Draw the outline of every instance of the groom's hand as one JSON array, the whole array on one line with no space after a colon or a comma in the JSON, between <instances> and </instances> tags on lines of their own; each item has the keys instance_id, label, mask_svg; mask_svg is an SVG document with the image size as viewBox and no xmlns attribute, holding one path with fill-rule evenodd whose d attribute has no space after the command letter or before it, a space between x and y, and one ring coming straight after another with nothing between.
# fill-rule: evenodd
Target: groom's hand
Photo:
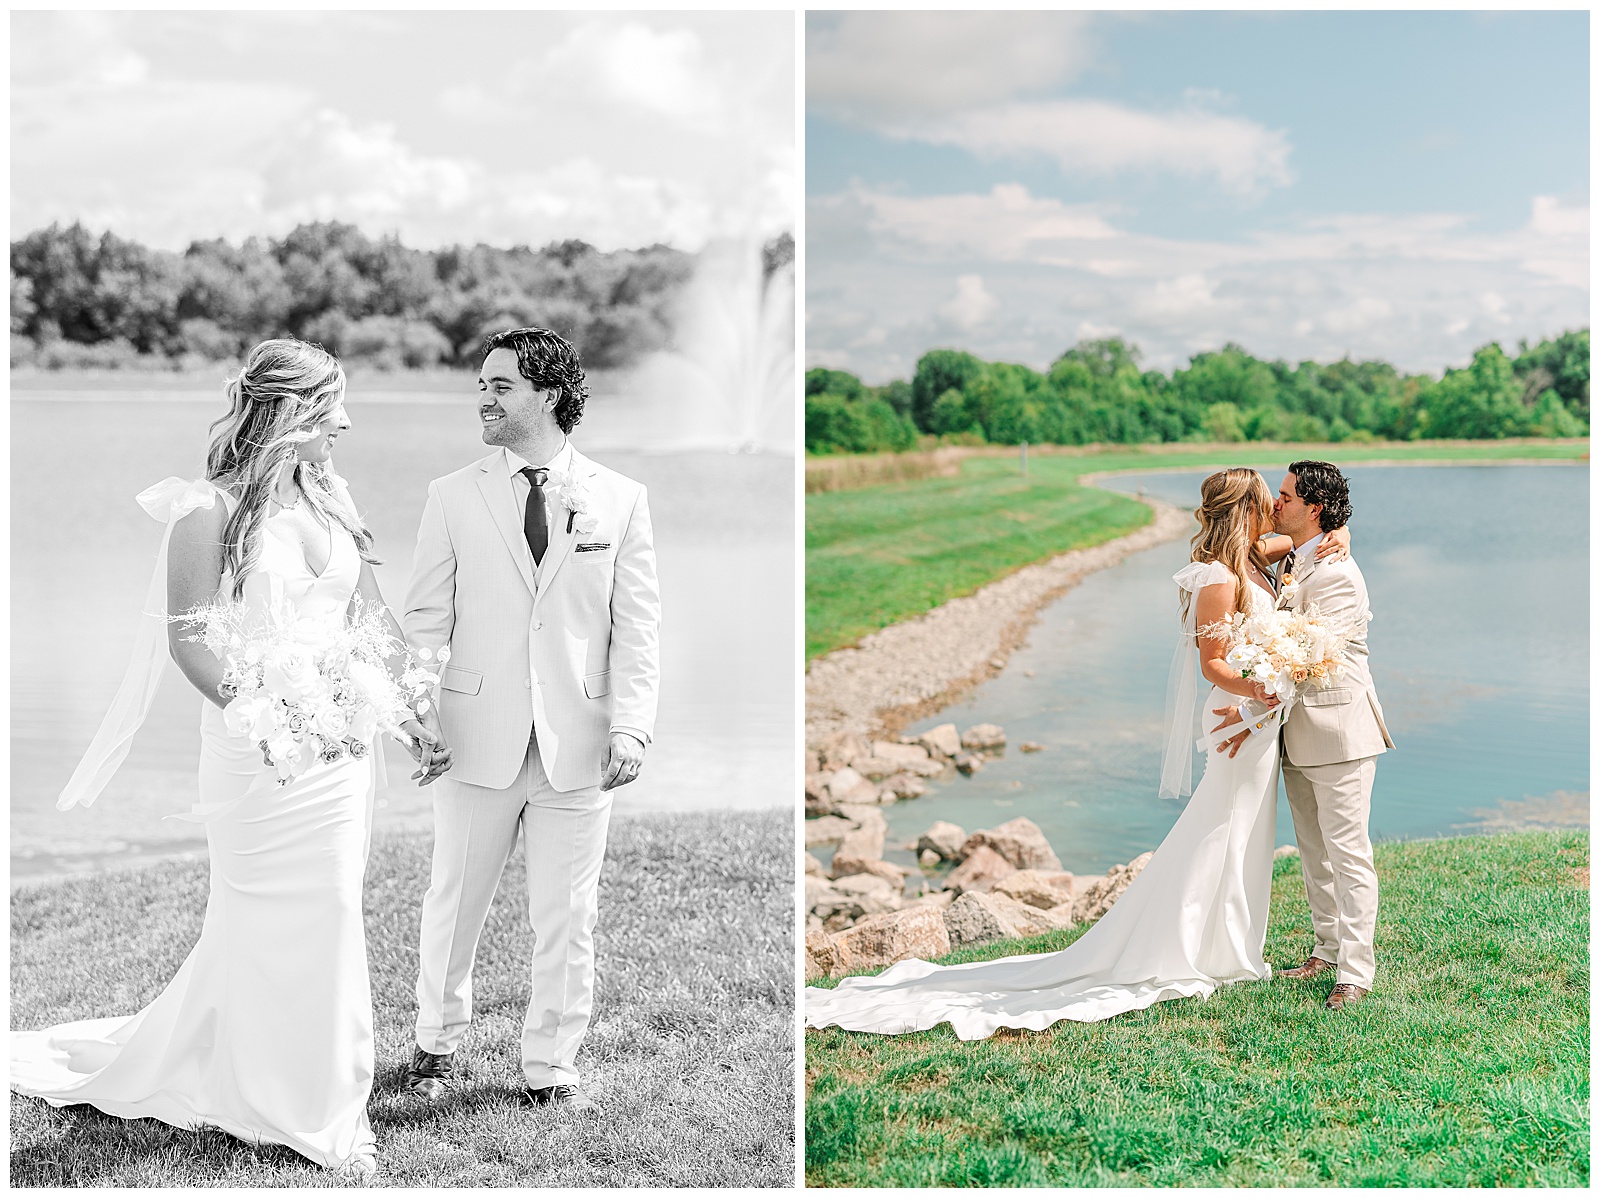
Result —
<instances>
[{"instance_id":1,"label":"groom's hand","mask_svg":"<svg viewBox=\"0 0 1600 1198\"><path fill-rule=\"evenodd\" d=\"M406 721L400 727L412 739L407 748L420 767L411 777L421 786L429 785L450 768L453 761L453 754L444 737L438 719L436 705L430 705L429 711L420 720L414 719Z\"/></svg>"},{"instance_id":2,"label":"groom's hand","mask_svg":"<svg viewBox=\"0 0 1600 1198\"><path fill-rule=\"evenodd\" d=\"M1224 717L1222 723L1212 730L1214 734L1231 725L1241 722L1242 718L1238 706L1231 705L1213 710L1213 714ZM1250 734L1247 730L1217 746L1218 753L1229 749L1228 756L1233 758Z\"/></svg>"},{"instance_id":3,"label":"groom's hand","mask_svg":"<svg viewBox=\"0 0 1600 1198\"><path fill-rule=\"evenodd\" d=\"M644 758L645 746L639 739L627 733L613 732L610 736L607 749L601 764L602 780L600 790L605 791L630 783L637 777Z\"/></svg>"}]
</instances>

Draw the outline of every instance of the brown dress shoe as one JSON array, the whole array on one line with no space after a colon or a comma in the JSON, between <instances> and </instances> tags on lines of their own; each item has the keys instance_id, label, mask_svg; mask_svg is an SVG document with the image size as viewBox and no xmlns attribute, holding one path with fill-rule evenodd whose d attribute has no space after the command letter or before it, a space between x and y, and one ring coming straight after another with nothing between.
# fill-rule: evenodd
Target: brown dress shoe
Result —
<instances>
[{"instance_id":1,"label":"brown dress shoe","mask_svg":"<svg viewBox=\"0 0 1600 1198\"><path fill-rule=\"evenodd\" d=\"M1353 984L1340 983L1335 985L1325 1004L1326 1009L1333 1010L1339 1010L1348 1005L1352 1005L1362 1000L1369 994L1369 990L1360 987Z\"/></svg>"},{"instance_id":2,"label":"brown dress shoe","mask_svg":"<svg viewBox=\"0 0 1600 1198\"><path fill-rule=\"evenodd\" d=\"M1301 966L1280 971L1283 977L1299 980L1313 977L1326 970L1336 968L1336 964L1311 954Z\"/></svg>"},{"instance_id":3,"label":"brown dress shoe","mask_svg":"<svg viewBox=\"0 0 1600 1198\"><path fill-rule=\"evenodd\" d=\"M430 1102L438 1102L447 1094L453 1083L453 1054L432 1054L416 1046L411 1064L406 1071L402 1083L403 1089Z\"/></svg>"},{"instance_id":4,"label":"brown dress shoe","mask_svg":"<svg viewBox=\"0 0 1600 1198\"><path fill-rule=\"evenodd\" d=\"M537 1088L529 1087L525 1092L528 1101L535 1105L550 1105L588 1117L600 1117L603 1112L599 1104L590 1098L577 1086L568 1084Z\"/></svg>"}]
</instances>

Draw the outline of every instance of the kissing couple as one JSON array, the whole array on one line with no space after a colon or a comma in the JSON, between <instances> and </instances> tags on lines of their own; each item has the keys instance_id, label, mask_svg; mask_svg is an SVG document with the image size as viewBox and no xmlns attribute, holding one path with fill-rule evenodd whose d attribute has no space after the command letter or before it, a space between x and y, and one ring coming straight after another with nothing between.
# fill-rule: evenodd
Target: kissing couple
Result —
<instances>
[{"instance_id":1,"label":"kissing couple","mask_svg":"<svg viewBox=\"0 0 1600 1198\"><path fill-rule=\"evenodd\" d=\"M1272 977L1263 956L1271 893L1277 788L1281 770L1293 817L1316 941L1303 962L1281 973L1298 981L1335 969L1338 979L1324 1005L1332 1011L1365 998L1375 984L1374 933L1379 901L1367 821L1377 756L1392 748L1367 663L1368 594L1361 572L1349 555L1347 479L1329 462L1293 462L1274 499L1261 475L1248 467L1218 471L1203 481L1190 562L1174 576L1181 630L1170 676L1161 797L1190 795L1196 719L1196 669L1210 688L1204 707L1218 717L1203 776L1168 835L1110 910L1063 951L941 967L913 958L872 976L846 978L835 988L806 988L806 1025L887 1034L925 1030L947 1021L961 1040L984 1039L1002 1028L1041 1030L1060 1020L1095 1022L1171 999L1209 996L1220 985ZM1283 714L1280 695L1230 662L1230 645L1219 629L1233 616L1267 616L1280 611L1312 612L1341 633L1344 659L1332 685L1299 694ZM1233 734L1247 700L1252 724Z\"/></svg>"},{"instance_id":2,"label":"kissing couple","mask_svg":"<svg viewBox=\"0 0 1600 1198\"><path fill-rule=\"evenodd\" d=\"M451 1059L471 1021L473 959L491 902L520 830L528 858L528 915L535 935L531 995L520 1046L526 1101L595 1117L601 1108L580 1087L575 1061L592 1013L598 886L614 789L638 777L657 708L660 606L646 488L582 456L569 441L589 394L579 356L565 339L541 327L495 333L484 344L477 413L490 455L429 484L403 621L387 611L374 576L374 541L332 459L335 441L350 430L341 364L321 347L289 338L257 344L226 388L227 411L215 423L203 479L165 479L138 496L141 506L166 526L132 663L110 711L57 806L89 805L115 773L148 711L168 653L202 697L198 804L184 817L205 827L211 880L201 937L167 988L144 1010L11 1035L11 1089L58 1106L86 1103L114 1116L218 1128L242 1139L285 1145L320 1165L366 1179L377 1173L376 1142L366 1113L376 1062L361 893L383 760L370 735L318 742L322 752L288 772L230 701L234 664L206 647L198 613L224 606L245 626L289 626L302 645L330 644L365 613L380 613L395 694L419 659L438 679L394 720L418 765L412 779L435 787L432 879L422 902L415 1043L403 1085L419 1102L437 1101L459 1083Z\"/></svg>"}]
</instances>

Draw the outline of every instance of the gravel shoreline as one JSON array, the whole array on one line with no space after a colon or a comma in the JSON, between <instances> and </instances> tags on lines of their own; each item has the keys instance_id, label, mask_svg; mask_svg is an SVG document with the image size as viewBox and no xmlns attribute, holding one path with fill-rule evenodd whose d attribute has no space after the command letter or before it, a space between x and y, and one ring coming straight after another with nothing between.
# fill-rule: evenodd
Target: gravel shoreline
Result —
<instances>
[{"instance_id":1,"label":"gravel shoreline","mask_svg":"<svg viewBox=\"0 0 1600 1198\"><path fill-rule=\"evenodd\" d=\"M806 746L812 750L841 733L890 738L910 723L942 709L1000 671L1012 651L1021 643L1040 610L1091 573L1116 564L1129 555L1188 534L1193 529L1193 513L1148 497L1139 498L1155 512L1152 522L1139 530L1095 547L1070 551L1025 567L966 596L949 601L919 617L886 627L863 638L858 647L841 649L813 661L806 678Z\"/></svg>"}]
</instances>

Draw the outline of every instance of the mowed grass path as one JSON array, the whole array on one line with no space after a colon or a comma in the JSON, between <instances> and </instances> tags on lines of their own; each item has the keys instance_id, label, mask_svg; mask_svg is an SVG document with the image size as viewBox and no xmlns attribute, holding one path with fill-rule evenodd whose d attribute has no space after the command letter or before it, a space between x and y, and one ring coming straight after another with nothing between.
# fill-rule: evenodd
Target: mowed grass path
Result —
<instances>
[{"instance_id":1,"label":"mowed grass path","mask_svg":"<svg viewBox=\"0 0 1600 1198\"><path fill-rule=\"evenodd\" d=\"M1379 966L1374 992L1364 1003L1336 1014L1321 1008L1333 980L1259 982L1224 988L1207 1001L1180 1000L1094 1024L1060 1023L1043 1032L1003 1032L984 1042L960 1043L947 1024L923 1033L888 1038L831 1029L806 1032L806 1177L810 1186L1195 1185L1199 1186L1520 1185L1587 1187L1589 1179L1589 841L1587 831L1526 833L1377 846L1382 897L1376 944ZM1297 858L1276 862L1266 957L1276 967L1300 963L1310 945L1310 925ZM1077 930L953 953L951 963L1062 948L1082 933Z\"/></svg>"},{"instance_id":2,"label":"mowed grass path","mask_svg":"<svg viewBox=\"0 0 1600 1198\"><path fill-rule=\"evenodd\" d=\"M1574 460L1587 456L1587 441L1285 446L1254 443L1184 447L1120 447L1098 452L1063 454L1031 452L1028 477L1020 477L1016 455L966 458L959 477L930 479L806 495L806 660L854 643L870 632L918 615L1034 562L1120 537L1150 522L1150 510L1133 499L1079 484L1081 475L1121 470L1280 464L1307 455L1355 465L1363 461L1494 461L1512 459Z\"/></svg>"},{"instance_id":3,"label":"mowed grass path","mask_svg":"<svg viewBox=\"0 0 1600 1198\"><path fill-rule=\"evenodd\" d=\"M377 1037L377 1077L368 1111L377 1135L381 1185L424 1187L497 1186L790 1186L794 1168L794 841L791 811L628 818L613 822L601 884L596 1015L579 1060L586 1088L605 1106L606 1118L593 1123L522 1104L518 1040L526 1004L532 937L526 918L523 855L518 852L502 883L477 955L474 1023L455 1059L467 1079L459 1095L436 1110L401 1097L397 1086L413 1045L416 938L432 839L423 835L377 839L368 871L366 914ZM12 893L11 1026L28 1029L74 1019L133 1012L153 998L177 970L199 934L208 881L204 863L168 863L141 870L22 889ZM329 1186L340 1180L284 1147L247 1145L215 1130L182 1131L149 1119L123 1122L83 1105L61 1109L12 1095L10 1120L11 1186Z\"/></svg>"}]
</instances>

